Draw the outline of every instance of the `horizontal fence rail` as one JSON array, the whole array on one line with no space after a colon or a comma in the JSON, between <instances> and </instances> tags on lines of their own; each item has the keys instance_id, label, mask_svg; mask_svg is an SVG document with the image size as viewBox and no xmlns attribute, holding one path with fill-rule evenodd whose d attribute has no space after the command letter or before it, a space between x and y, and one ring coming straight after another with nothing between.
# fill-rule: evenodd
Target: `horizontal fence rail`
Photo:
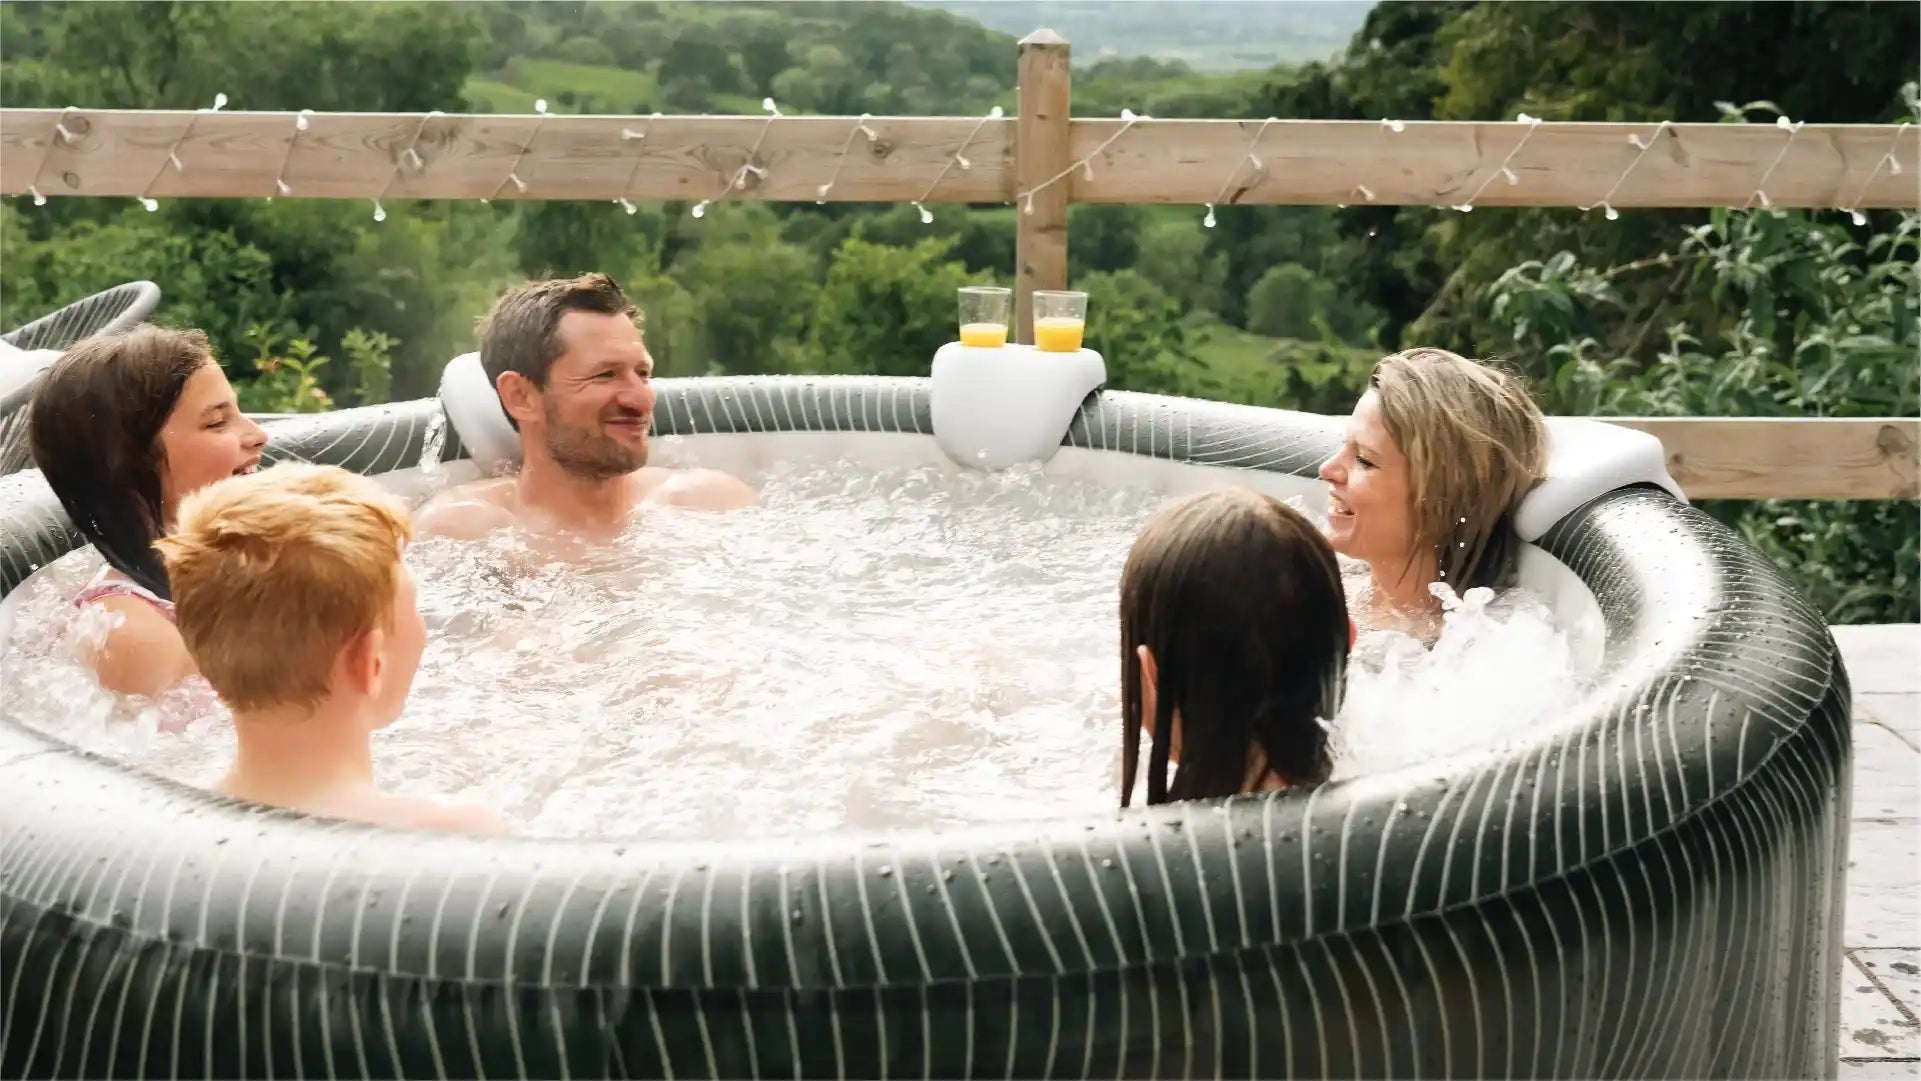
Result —
<instances>
[{"instance_id":1,"label":"horizontal fence rail","mask_svg":"<svg viewBox=\"0 0 1921 1081\"><path fill-rule=\"evenodd\" d=\"M294 197L355 199L650 200L748 199L782 201L1012 203L1018 198L1014 117L870 117L868 140L847 117L593 116L317 113L301 131L293 113L0 109L0 195L25 194L31 185L45 196L274 197L282 181ZM1071 202L1321 204L1535 206L1691 207L1751 205L1762 189L1774 207L1915 207L1921 166L1921 127L1806 124L1795 134L1770 125L1684 124L1407 122L1397 131L1377 121L1139 120L1117 138L1122 120L1067 120L1067 159L1078 161L1113 139L1091 162L1091 177L1077 170L1058 182ZM1645 154L1629 137L1653 141Z\"/></svg>"},{"instance_id":2,"label":"horizontal fence rail","mask_svg":"<svg viewBox=\"0 0 1921 1081\"><path fill-rule=\"evenodd\" d=\"M1043 29L1020 42L1018 116L928 117L475 115L0 108L0 195L71 197L719 201L724 200L1016 204L1016 341L1031 341L1031 293L1067 287L1068 209L1080 203L1500 206L1607 208L1746 207L1888 209L1921 206L1921 129L1911 125L1253 120L1071 119L1069 43ZM1603 418L1661 438L1672 475L1693 498L1916 499L1921 418Z\"/></svg>"},{"instance_id":3,"label":"horizontal fence rail","mask_svg":"<svg viewBox=\"0 0 1921 1081\"><path fill-rule=\"evenodd\" d=\"M1670 473L1691 499L1816 499L1914 500L1921 495L1921 418L1722 418L1676 417L1672 418L1594 418L1656 435L1663 443Z\"/></svg>"}]
</instances>

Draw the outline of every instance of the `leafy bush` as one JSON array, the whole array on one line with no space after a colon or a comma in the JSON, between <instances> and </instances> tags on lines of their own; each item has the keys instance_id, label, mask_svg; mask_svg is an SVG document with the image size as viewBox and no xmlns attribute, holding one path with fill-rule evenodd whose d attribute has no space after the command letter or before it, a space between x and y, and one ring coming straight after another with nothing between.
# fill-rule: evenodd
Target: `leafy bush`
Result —
<instances>
[{"instance_id":1,"label":"leafy bush","mask_svg":"<svg viewBox=\"0 0 1921 1081\"><path fill-rule=\"evenodd\" d=\"M236 393L243 411L261 413L318 413L336 408L337 402L322 386L322 375L332 362L306 337L288 339L268 325L256 324L247 329L245 336L253 355L249 366L256 375L238 386ZM348 356L352 401L346 404L365 405L379 404L388 401L391 381L390 350L398 343L390 336L353 327L342 340L342 348Z\"/></svg>"},{"instance_id":2,"label":"leafy bush","mask_svg":"<svg viewBox=\"0 0 1921 1081\"><path fill-rule=\"evenodd\" d=\"M1603 271L1588 267L1570 252L1514 266L1488 290L1488 314L1511 332L1516 363L1532 376L1549 412L1604 415L1813 416L1915 416L1921 407L1916 381L1918 258L1921 254L1921 214L1878 215L1869 229L1799 211L1722 211L1688 233L1675 251ZM1725 502L1704 505L1785 568L1833 622L1913 622L1921 618L1915 568L1921 555L1921 524L1909 502ZM1677 294L1648 311L1626 312L1619 279L1648 270L1672 273Z\"/></svg>"}]
</instances>

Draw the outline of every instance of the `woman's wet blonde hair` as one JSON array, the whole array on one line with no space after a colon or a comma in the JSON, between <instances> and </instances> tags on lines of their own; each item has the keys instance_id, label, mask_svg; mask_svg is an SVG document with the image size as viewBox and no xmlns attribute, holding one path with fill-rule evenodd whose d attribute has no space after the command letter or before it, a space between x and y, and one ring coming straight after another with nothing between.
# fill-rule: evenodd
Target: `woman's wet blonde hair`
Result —
<instances>
[{"instance_id":1,"label":"woman's wet blonde hair","mask_svg":"<svg viewBox=\"0 0 1921 1081\"><path fill-rule=\"evenodd\" d=\"M1434 551L1439 580L1459 593L1478 586L1510 585L1522 541L1513 530L1513 516L1521 501L1546 474L1547 442L1543 416L1523 386L1510 374L1444 350L1419 347L1387 356L1378 363L1368 381L1378 396L1385 427L1406 458L1416 534L1413 552Z\"/></svg>"}]
</instances>

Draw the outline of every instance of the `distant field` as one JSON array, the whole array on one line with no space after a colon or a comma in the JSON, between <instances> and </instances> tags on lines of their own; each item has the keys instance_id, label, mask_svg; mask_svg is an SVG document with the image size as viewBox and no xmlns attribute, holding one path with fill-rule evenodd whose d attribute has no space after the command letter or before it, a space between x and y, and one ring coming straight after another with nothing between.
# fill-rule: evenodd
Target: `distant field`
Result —
<instances>
[{"instance_id":1,"label":"distant field","mask_svg":"<svg viewBox=\"0 0 1921 1081\"><path fill-rule=\"evenodd\" d=\"M1218 322L1197 323L1189 321L1189 345L1193 352L1206 366L1222 376L1237 380L1266 378L1273 365L1272 356L1281 341Z\"/></svg>"},{"instance_id":2,"label":"distant field","mask_svg":"<svg viewBox=\"0 0 1921 1081\"><path fill-rule=\"evenodd\" d=\"M515 60L499 71L469 78L463 89L467 100L480 112L532 112L535 99L546 99L553 111L571 113L628 113L650 110L659 90L651 74L609 66L578 64L557 60L528 58Z\"/></svg>"}]
</instances>

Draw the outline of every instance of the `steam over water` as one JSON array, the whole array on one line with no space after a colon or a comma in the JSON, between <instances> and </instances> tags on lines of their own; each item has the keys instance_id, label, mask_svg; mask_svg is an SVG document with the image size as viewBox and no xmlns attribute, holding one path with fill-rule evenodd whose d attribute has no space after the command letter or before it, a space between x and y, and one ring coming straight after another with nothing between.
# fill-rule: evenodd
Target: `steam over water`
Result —
<instances>
[{"instance_id":1,"label":"steam over water","mask_svg":"<svg viewBox=\"0 0 1921 1081\"><path fill-rule=\"evenodd\" d=\"M1095 811L1116 805L1120 737L1117 599L1120 570L1138 526L1168 497L1017 470L999 474L819 462L778 467L762 478L763 508L738 514L650 511L614 545L556 561L509 536L479 546L424 539L409 551L431 639L406 715L376 738L377 780L396 789L486 801L530 834L719 839L856 829L934 827ZM1495 600L1470 593L1431 652L1401 635L1364 631L1350 675L1347 707L1335 722L1342 775L1386 769L1504 738L1554 716L1578 693L1566 643L1537 602L1519 592ZM72 658L72 638L97 631L98 611L76 619L69 599L100 564L89 549L62 560L30 582L0 661L0 696L10 714L75 744L192 784L216 780L231 753L232 725L198 679L151 703L114 702Z\"/></svg>"}]
</instances>

